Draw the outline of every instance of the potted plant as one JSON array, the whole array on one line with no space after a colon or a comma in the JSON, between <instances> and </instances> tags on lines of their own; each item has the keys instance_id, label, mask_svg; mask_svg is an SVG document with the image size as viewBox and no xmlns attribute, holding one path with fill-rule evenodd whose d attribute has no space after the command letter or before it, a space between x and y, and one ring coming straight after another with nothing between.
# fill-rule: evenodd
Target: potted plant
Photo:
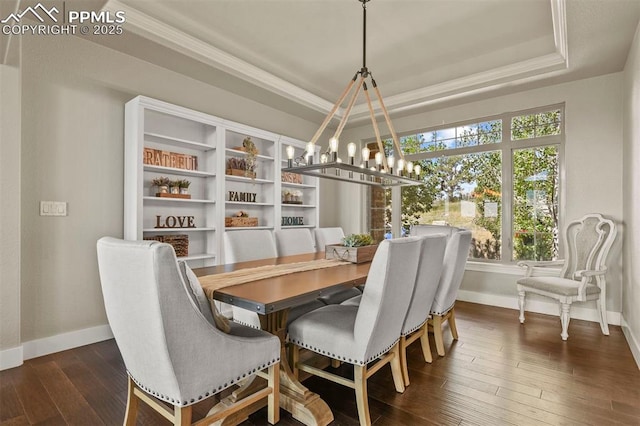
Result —
<instances>
[{"instance_id":1,"label":"potted plant","mask_svg":"<svg viewBox=\"0 0 640 426\"><path fill-rule=\"evenodd\" d=\"M325 245L325 257L328 259L338 259L348 261L354 263L361 263L371 261L377 249L377 244L373 244L373 238L368 234L352 234L343 238L342 243L333 245Z\"/></svg>"},{"instance_id":2,"label":"potted plant","mask_svg":"<svg viewBox=\"0 0 640 426\"><path fill-rule=\"evenodd\" d=\"M190 185L191 182L185 179L179 180L178 185L178 186L180 190L180 194L189 194L189 190L188 189Z\"/></svg>"},{"instance_id":3,"label":"potted plant","mask_svg":"<svg viewBox=\"0 0 640 426\"><path fill-rule=\"evenodd\" d=\"M170 193L173 194L179 194L180 192L180 186L179 188L180 180L178 179L176 180L171 180L170 183Z\"/></svg>"},{"instance_id":4,"label":"potted plant","mask_svg":"<svg viewBox=\"0 0 640 426\"><path fill-rule=\"evenodd\" d=\"M244 150L247 154L246 161L245 176L255 178L255 170L257 165L256 162L258 151L254 143L250 137L246 137L243 141L243 146Z\"/></svg>"},{"instance_id":5,"label":"potted plant","mask_svg":"<svg viewBox=\"0 0 640 426\"><path fill-rule=\"evenodd\" d=\"M157 177L152 180L152 185L157 187L157 193L169 193L169 187L171 180L167 177Z\"/></svg>"}]
</instances>

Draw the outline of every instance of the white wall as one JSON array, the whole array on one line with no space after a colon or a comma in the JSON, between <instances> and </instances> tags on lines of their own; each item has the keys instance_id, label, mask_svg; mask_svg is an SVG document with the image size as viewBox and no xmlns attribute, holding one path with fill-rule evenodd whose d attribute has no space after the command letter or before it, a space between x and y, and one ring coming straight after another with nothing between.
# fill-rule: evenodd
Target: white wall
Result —
<instances>
[{"instance_id":1,"label":"white wall","mask_svg":"<svg viewBox=\"0 0 640 426\"><path fill-rule=\"evenodd\" d=\"M636 361L640 367L640 217L640 119L640 54L640 26L639 24L627 61L624 71L624 158L623 163L625 188L624 195L625 240L623 256L624 261L623 294L623 301L622 312L625 325L623 329L635 356Z\"/></svg>"},{"instance_id":2,"label":"white wall","mask_svg":"<svg viewBox=\"0 0 640 426\"><path fill-rule=\"evenodd\" d=\"M0 196L2 208L0 212L0 366L5 365L15 366L21 363L21 356L20 343L20 216L20 68L7 65L0 65L0 183Z\"/></svg>"},{"instance_id":3,"label":"white wall","mask_svg":"<svg viewBox=\"0 0 640 426\"><path fill-rule=\"evenodd\" d=\"M123 236L123 146L124 102L141 94L296 138L310 138L318 124L300 119L176 73L76 37L35 37L23 38L22 113L22 286L21 326L23 343L84 329L103 326L107 323L100 288L95 250L96 239L104 235ZM38 212L39 200L67 201L69 215L65 217L39 217Z\"/></svg>"},{"instance_id":4,"label":"white wall","mask_svg":"<svg viewBox=\"0 0 640 426\"><path fill-rule=\"evenodd\" d=\"M566 185L563 216L570 220L592 212L599 212L613 219L618 225L622 224L623 217L622 134L622 73L617 73L543 88L398 118L392 118L395 129L399 133L513 111L564 102L566 106L565 128L566 132L565 159L566 173L563 179ZM461 288L464 294L494 295L503 296L515 309L516 303L515 276L496 273L467 271ZM607 305L609 311L620 312L622 307L622 239L620 235L614 244L609 263ZM373 134L370 124L345 131L342 140L361 140L371 138ZM353 211L354 205L342 205L338 208L344 213ZM356 190L343 198L354 199Z\"/></svg>"}]
</instances>

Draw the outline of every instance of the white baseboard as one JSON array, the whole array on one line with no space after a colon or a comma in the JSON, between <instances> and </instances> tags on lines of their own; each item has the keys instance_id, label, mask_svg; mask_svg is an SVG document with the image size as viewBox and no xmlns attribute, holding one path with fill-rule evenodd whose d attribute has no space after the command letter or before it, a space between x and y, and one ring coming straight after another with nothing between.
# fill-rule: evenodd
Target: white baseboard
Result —
<instances>
[{"instance_id":1,"label":"white baseboard","mask_svg":"<svg viewBox=\"0 0 640 426\"><path fill-rule=\"evenodd\" d=\"M458 300L519 310L517 296L508 296L474 292L466 290L459 290L457 298ZM559 308L557 302L537 299L528 295L525 306L526 311L557 316L559 315ZM595 322L599 323L598 314L595 306L595 302L586 302L571 306L571 318ZM621 325L621 315L619 312L607 311L607 320L610 325ZM593 305L592 309L589 305Z\"/></svg>"},{"instance_id":2,"label":"white baseboard","mask_svg":"<svg viewBox=\"0 0 640 426\"><path fill-rule=\"evenodd\" d=\"M622 330L624 334L632 353L638 367L640 370L640 343L633 334L628 326L628 325L623 315L622 318Z\"/></svg>"},{"instance_id":3,"label":"white baseboard","mask_svg":"<svg viewBox=\"0 0 640 426\"><path fill-rule=\"evenodd\" d=\"M0 351L0 371L12 368L17 367L23 364L23 347L21 346L16 347Z\"/></svg>"},{"instance_id":4,"label":"white baseboard","mask_svg":"<svg viewBox=\"0 0 640 426\"><path fill-rule=\"evenodd\" d=\"M28 341L23 343L24 360L25 360L86 345L113 338L113 334L108 324L61 334L45 338Z\"/></svg>"},{"instance_id":5,"label":"white baseboard","mask_svg":"<svg viewBox=\"0 0 640 426\"><path fill-rule=\"evenodd\" d=\"M108 324L56 335L45 338L25 342L18 347L0 351L0 371L22 365L23 361L34 358L106 340L113 338L113 334Z\"/></svg>"}]
</instances>

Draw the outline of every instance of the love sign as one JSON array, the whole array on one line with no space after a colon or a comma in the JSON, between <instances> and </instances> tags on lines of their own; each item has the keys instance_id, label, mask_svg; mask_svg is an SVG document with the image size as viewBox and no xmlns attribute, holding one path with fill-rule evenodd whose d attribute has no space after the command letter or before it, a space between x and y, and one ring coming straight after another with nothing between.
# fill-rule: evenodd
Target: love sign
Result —
<instances>
[{"instance_id":1,"label":"love sign","mask_svg":"<svg viewBox=\"0 0 640 426\"><path fill-rule=\"evenodd\" d=\"M162 216L156 214L156 223L155 228L195 228L194 216L168 216L162 220Z\"/></svg>"}]
</instances>

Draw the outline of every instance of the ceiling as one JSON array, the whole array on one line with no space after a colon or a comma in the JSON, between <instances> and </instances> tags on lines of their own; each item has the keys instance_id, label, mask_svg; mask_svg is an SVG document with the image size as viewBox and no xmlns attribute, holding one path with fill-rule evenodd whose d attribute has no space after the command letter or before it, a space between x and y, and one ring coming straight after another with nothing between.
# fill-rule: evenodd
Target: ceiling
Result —
<instances>
[{"instance_id":1,"label":"ceiling","mask_svg":"<svg viewBox=\"0 0 640 426\"><path fill-rule=\"evenodd\" d=\"M475 96L490 96L614 72L622 71L640 16L640 0L372 0L367 5L367 66L373 73L391 113L407 113L452 102L464 102ZM126 11L125 37L100 37L95 41L305 118L316 120L328 112L362 63L362 4L356 0L108 0L103 9ZM368 111L361 95L352 111L352 122L367 119Z\"/></svg>"}]
</instances>

